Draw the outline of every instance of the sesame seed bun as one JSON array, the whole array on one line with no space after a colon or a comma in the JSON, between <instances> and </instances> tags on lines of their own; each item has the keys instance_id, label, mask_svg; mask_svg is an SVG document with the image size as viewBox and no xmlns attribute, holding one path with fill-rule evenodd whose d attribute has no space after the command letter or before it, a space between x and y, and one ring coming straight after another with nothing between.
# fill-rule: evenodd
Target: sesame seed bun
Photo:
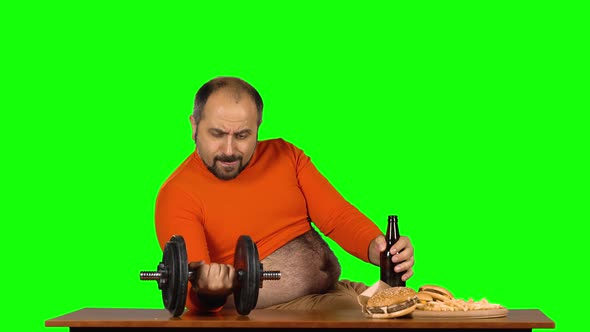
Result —
<instances>
[{"instance_id":1,"label":"sesame seed bun","mask_svg":"<svg viewBox=\"0 0 590 332\"><path fill-rule=\"evenodd\" d=\"M419 293L421 293L429 295L435 300L446 301L454 299L454 297L451 293L451 292L444 288L439 286L433 285L424 285L419 288Z\"/></svg>"},{"instance_id":2,"label":"sesame seed bun","mask_svg":"<svg viewBox=\"0 0 590 332\"><path fill-rule=\"evenodd\" d=\"M392 318L404 316L414 311L418 302L417 294L413 289L406 287L390 287L392 288L387 288L380 291L375 294L368 300L366 310L374 318Z\"/></svg>"}]
</instances>

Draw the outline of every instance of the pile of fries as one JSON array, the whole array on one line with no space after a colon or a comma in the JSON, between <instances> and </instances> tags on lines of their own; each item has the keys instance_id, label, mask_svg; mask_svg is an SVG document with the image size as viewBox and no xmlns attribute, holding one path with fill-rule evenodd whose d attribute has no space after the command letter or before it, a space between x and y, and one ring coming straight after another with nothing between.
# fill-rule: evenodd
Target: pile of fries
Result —
<instances>
[{"instance_id":1,"label":"pile of fries","mask_svg":"<svg viewBox=\"0 0 590 332\"><path fill-rule=\"evenodd\" d=\"M485 298L477 302L472 299L470 299L467 301L460 299L453 299L445 301L436 300L418 304L417 308L418 310L437 311L460 311L483 310L501 309L503 308L500 304L495 304L489 303Z\"/></svg>"},{"instance_id":2,"label":"pile of fries","mask_svg":"<svg viewBox=\"0 0 590 332\"><path fill-rule=\"evenodd\" d=\"M460 299L456 299L449 290L437 285L424 285L419 288L417 295L419 302L416 309L428 311L464 311L485 310L504 309L504 307L498 304L489 303L485 298L479 301L474 301L472 298L467 301Z\"/></svg>"}]
</instances>

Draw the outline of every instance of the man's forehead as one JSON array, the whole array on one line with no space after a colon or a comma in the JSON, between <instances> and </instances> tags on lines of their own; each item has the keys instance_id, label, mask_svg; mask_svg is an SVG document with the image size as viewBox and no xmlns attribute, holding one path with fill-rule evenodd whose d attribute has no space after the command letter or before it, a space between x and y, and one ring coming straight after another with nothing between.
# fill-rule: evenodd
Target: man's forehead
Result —
<instances>
[{"instance_id":1,"label":"man's forehead","mask_svg":"<svg viewBox=\"0 0 590 332\"><path fill-rule=\"evenodd\" d=\"M257 125L257 114L255 106L251 105L220 100L221 101L212 100L211 104L205 107L201 121L208 128L217 128L226 131L240 131L246 129L254 129Z\"/></svg>"},{"instance_id":2,"label":"man's forehead","mask_svg":"<svg viewBox=\"0 0 590 332\"><path fill-rule=\"evenodd\" d=\"M217 129L226 132L234 132L246 130L254 130L256 127L256 123L255 119L244 118L240 119L235 119L224 117L211 116L207 116L203 118L203 126L209 129Z\"/></svg>"},{"instance_id":3,"label":"man's forehead","mask_svg":"<svg viewBox=\"0 0 590 332\"><path fill-rule=\"evenodd\" d=\"M256 112L256 105L253 99L246 93L242 92L238 92L235 89L223 88L211 94L207 100L206 104L204 105L204 109L216 109L221 107L226 108L230 108L235 105L239 105L244 108L248 109L252 109Z\"/></svg>"}]
</instances>

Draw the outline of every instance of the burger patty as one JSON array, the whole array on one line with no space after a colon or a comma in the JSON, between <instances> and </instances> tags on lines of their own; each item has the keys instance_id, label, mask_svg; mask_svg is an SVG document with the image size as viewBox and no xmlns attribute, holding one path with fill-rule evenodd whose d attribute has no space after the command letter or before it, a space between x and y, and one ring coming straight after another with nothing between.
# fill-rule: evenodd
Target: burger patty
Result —
<instances>
[{"instance_id":1,"label":"burger patty","mask_svg":"<svg viewBox=\"0 0 590 332\"><path fill-rule=\"evenodd\" d=\"M374 314L392 313L406 309L411 307L417 304L418 303L418 299L419 298L416 297L409 299L401 303L391 305L387 306L371 307L367 307L366 309L369 313Z\"/></svg>"}]
</instances>

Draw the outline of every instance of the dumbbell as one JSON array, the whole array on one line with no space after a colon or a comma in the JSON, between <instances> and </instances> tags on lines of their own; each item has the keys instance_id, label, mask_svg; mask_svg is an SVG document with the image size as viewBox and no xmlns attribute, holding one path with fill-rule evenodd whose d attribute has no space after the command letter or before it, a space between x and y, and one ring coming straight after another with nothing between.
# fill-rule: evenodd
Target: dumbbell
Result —
<instances>
[{"instance_id":1,"label":"dumbbell","mask_svg":"<svg viewBox=\"0 0 590 332\"><path fill-rule=\"evenodd\" d=\"M162 260L159 264L156 271L140 271L140 280L154 280L158 282L158 287L162 292L164 307L175 317L180 316L184 311L187 296L188 282L196 276L193 271L189 271L185 241L181 235L173 235L164 247ZM242 234L237 241L234 258L234 264L237 282L233 290L235 307L240 315L248 315L256 306L259 290L262 286L263 280L279 280L281 276L280 271L263 271L263 267L259 260L257 247L250 237Z\"/></svg>"}]
</instances>

